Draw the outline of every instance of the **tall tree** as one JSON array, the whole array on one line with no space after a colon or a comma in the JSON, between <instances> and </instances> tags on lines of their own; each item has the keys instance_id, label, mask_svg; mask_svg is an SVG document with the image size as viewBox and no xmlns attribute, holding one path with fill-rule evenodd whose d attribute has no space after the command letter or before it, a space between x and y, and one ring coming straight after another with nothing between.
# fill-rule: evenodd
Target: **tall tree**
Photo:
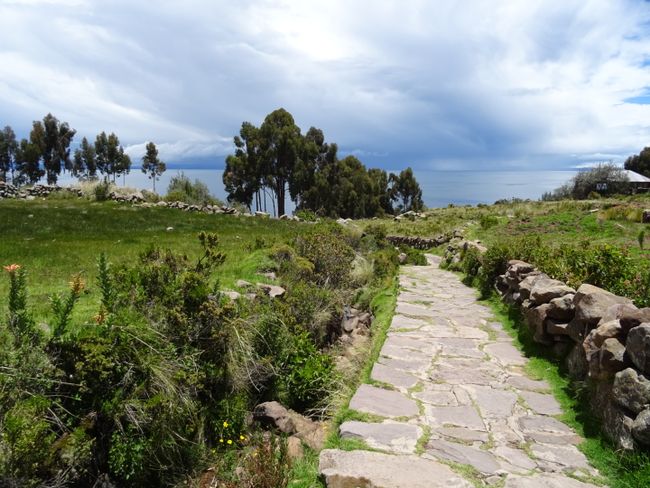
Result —
<instances>
[{"instance_id":1,"label":"tall tree","mask_svg":"<svg viewBox=\"0 0 650 488\"><path fill-rule=\"evenodd\" d=\"M10 126L6 126L3 130L0 131L0 180L7 182L7 173L11 173L12 183L15 181L16 159L16 153L18 146L15 134L13 130Z\"/></svg>"},{"instance_id":2,"label":"tall tree","mask_svg":"<svg viewBox=\"0 0 650 488\"><path fill-rule=\"evenodd\" d=\"M235 154L227 156L225 169L223 175L223 180L229 201L241 203L247 206L250 210L254 198L258 211L262 208L261 202L262 176L260 168L260 160L259 129L249 122L243 122L239 136L234 136Z\"/></svg>"},{"instance_id":3,"label":"tall tree","mask_svg":"<svg viewBox=\"0 0 650 488\"><path fill-rule=\"evenodd\" d=\"M62 170L71 169L72 165L70 158L70 145L76 131L69 126L67 122L62 123L49 112L44 118L42 122L38 121L34 121L30 137L30 142L38 146L40 151L41 156L46 174L48 184L55 184Z\"/></svg>"},{"instance_id":4,"label":"tall tree","mask_svg":"<svg viewBox=\"0 0 650 488\"><path fill-rule=\"evenodd\" d=\"M95 149L93 145L89 143L86 137L82 138L81 146L74 152L72 171L73 176L91 179L95 179L97 172L97 166Z\"/></svg>"},{"instance_id":5,"label":"tall tree","mask_svg":"<svg viewBox=\"0 0 650 488\"><path fill-rule=\"evenodd\" d=\"M637 155L630 156L625 162L623 167L627 170L631 170L646 176L650 177L650 147L646 147Z\"/></svg>"},{"instance_id":6,"label":"tall tree","mask_svg":"<svg viewBox=\"0 0 650 488\"><path fill-rule=\"evenodd\" d=\"M402 212L411 211L409 210L417 211L421 210L424 206L422 199L422 192L417 181L414 176L412 169L409 166L398 175L391 174L392 190L392 199L397 202L397 209Z\"/></svg>"},{"instance_id":7,"label":"tall tree","mask_svg":"<svg viewBox=\"0 0 650 488\"><path fill-rule=\"evenodd\" d=\"M285 201L287 186L299 156L302 140L300 129L295 123L291 114L284 109L280 108L267 115L259 130L260 138L260 167L261 173L264 177L264 185L271 189L277 201L277 212L280 216L285 213Z\"/></svg>"},{"instance_id":8,"label":"tall tree","mask_svg":"<svg viewBox=\"0 0 650 488\"><path fill-rule=\"evenodd\" d=\"M333 143L326 143L324 134L322 130L311 126L302 140L300 157L296 162L289 183L290 198L297 203L297 208L313 208L318 198L317 182L318 176L328 165L334 164L337 160L337 145Z\"/></svg>"},{"instance_id":9,"label":"tall tree","mask_svg":"<svg viewBox=\"0 0 650 488\"><path fill-rule=\"evenodd\" d=\"M44 176L45 172L41 167L40 163L41 157L41 151L39 146L26 139L22 139L16 151L16 170L17 174L16 179L11 182L20 185L27 183L33 184L37 182Z\"/></svg>"},{"instance_id":10,"label":"tall tree","mask_svg":"<svg viewBox=\"0 0 650 488\"><path fill-rule=\"evenodd\" d=\"M126 154L120 143L118 136L114 133L107 135L104 131L96 137L94 146L96 166L97 170L103 175L108 178L112 177L114 183L118 176L129 173L131 165L130 157Z\"/></svg>"},{"instance_id":11,"label":"tall tree","mask_svg":"<svg viewBox=\"0 0 650 488\"><path fill-rule=\"evenodd\" d=\"M158 158L158 150L153 142L149 142L146 146L146 152L142 159L142 165L141 169L143 173L147 174L148 177L153 180L153 190L155 194L155 181L163 174L166 169L166 164Z\"/></svg>"}]
</instances>

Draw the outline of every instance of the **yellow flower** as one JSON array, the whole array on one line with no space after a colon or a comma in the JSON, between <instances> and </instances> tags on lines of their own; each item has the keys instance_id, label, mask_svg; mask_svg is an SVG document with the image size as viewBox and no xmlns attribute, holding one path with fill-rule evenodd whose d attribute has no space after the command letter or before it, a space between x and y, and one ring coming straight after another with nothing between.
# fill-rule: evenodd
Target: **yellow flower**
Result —
<instances>
[{"instance_id":1,"label":"yellow flower","mask_svg":"<svg viewBox=\"0 0 650 488\"><path fill-rule=\"evenodd\" d=\"M241 435L239 437L241 441L242 439L242 441L246 439L245 436Z\"/></svg>"},{"instance_id":2,"label":"yellow flower","mask_svg":"<svg viewBox=\"0 0 650 488\"><path fill-rule=\"evenodd\" d=\"M223 427L226 428L229 426L228 422L226 421L223 422Z\"/></svg>"},{"instance_id":3,"label":"yellow flower","mask_svg":"<svg viewBox=\"0 0 650 488\"><path fill-rule=\"evenodd\" d=\"M220 443L223 443L224 441L223 437L222 439L221 437L219 440Z\"/></svg>"},{"instance_id":4,"label":"yellow flower","mask_svg":"<svg viewBox=\"0 0 650 488\"><path fill-rule=\"evenodd\" d=\"M228 439L227 444L231 445L233 442L231 439Z\"/></svg>"}]
</instances>

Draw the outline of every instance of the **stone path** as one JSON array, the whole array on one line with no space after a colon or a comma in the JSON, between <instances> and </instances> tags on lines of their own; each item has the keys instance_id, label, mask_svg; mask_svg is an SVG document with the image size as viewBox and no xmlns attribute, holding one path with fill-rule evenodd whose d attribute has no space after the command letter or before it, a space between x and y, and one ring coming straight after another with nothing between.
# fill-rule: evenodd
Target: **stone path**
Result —
<instances>
[{"instance_id":1,"label":"stone path","mask_svg":"<svg viewBox=\"0 0 650 488\"><path fill-rule=\"evenodd\" d=\"M428 266L402 267L396 311L378 361L371 372L372 384L361 385L351 400L350 408L363 414L364 421L347 421L340 426L341 437L363 440L373 451L352 451L326 450L321 453L320 469L329 487L464 487L492 485L514 488L590 488L595 486L587 481L598 474L576 446L582 440L575 432L556 418L562 412L547 383L529 379L524 372L525 358L499 323L492 321L490 310L477 302L475 291L463 285L453 273L438 269L439 258L430 256Z\"/></svg>"}]
</instances>

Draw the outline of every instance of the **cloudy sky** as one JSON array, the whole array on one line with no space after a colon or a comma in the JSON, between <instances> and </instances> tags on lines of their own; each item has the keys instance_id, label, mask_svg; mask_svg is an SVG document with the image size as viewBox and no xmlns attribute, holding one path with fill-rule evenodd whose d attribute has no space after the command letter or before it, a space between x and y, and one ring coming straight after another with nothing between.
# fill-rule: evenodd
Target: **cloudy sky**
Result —
<instances>
[{"instance_id":1,"label":"cloudy sky","mask_svg":"<svg viewBox=\"0 0 650 488\"><path fill-rule=\"evenodd\" d=\"M133 156L139 157L147 140L156 141L166 162L220 167L243 120L259 124L267 113L281 106L290 111L304 132L312 125L323 128L327 139L338 143L342 154L354 153L367 164L393 170L410 165L419 169L570 169L598 160L620 160L650 144L650 3L640 0L531 0L522 1L332 0L325 1L221 0L148 1L140 0L0 0L0 125L10 124L21 137L27 135L31 122L50 112L79 131L77 141L103 131L115 131Z\"/></svg>"}]
</instances>

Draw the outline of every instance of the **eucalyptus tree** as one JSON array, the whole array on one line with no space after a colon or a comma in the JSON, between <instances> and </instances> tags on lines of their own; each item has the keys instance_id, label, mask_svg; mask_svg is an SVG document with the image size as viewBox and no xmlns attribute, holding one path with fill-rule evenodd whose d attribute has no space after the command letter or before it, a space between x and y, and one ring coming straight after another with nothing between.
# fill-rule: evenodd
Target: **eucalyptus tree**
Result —
<instances>
[{"instance_id":1,"label":"eucalyptus tree","mask_svg":"<svg viewBox=\"0 0 650 488\"><path fill-rule=\"evenodd\" d=\"M147 175L153 182L153 190L155 194L155 181L166 171L166 164L158 158L158 150L153 142L149 142L146 146L146 152L142 159L142 164L141 171Z\"/></svg>"},{"instance_id":2,"label":"eucalyptus tree","mask_svg":"<svg viewBox=\"0 0 650 488\"><path fill-rule=\"evenodd\" d=\"M73 176L90 179L95 179L97 174L97 159L94 145L89 143L86 137L84 137L79 148L75 151L73 159L72 172Z\"/></svg>"},{"instance_id":3,"label":"eucalyptus tree","mask_svg":"<svg viewBox=\"0 0 650 488\"><path fill-rule=\"evenodd\" d=\"M257 210L262 209L262 198L261 194L263 183L262 173L260 167L259 128L248 122L243 122L241 127L239 136L234 136L235 153L226 157L226 165L223 175L223 182L228 195L228 201L245 204L250 210L254 198Z\"/></svg>"},{"instance_id":4,"label":"eucalyptus tree","mask_svg":"<svg viewBox=\"0 0 650 488\"><path fill-rule=\"evenodd\" d=\"M277 202L277 215L285 214L285 198L289 183L300 154L302 139L300 128L296 125L292 115L281 107L267 115L259 130L260 159L259 164L260 173L263 177L263 185L271 189Z\"/></svg>"},{"instance_id":5,"label":"eucalyptus tree","mask_svg":"<svg viewBox=\"0 0 650 488\"><path fill-rule=\"evenodd\" d=\"M16 172L16 176L11 182L20 186L25 183L34 184L40 180L45 175L45 171L41 167L40 161L41 159L41 151L38 145L28 140L23 138L17 146L15 158Z\"/></svg>"},{"instance_id":6,"label":"eucalyptus tree","mask_svg":"<svg viewBox=\"0 0 650 488\"><path fill-rule=\"evenodd\" d=\"M14 131L10 126L7 126L0 131L0 180L7 182L7 174L11 173L12 183L15 181L16 160L16 152L18 148L18 145Z\"/></svg>"},{"instance_id":7,"label":"eucalyptus tree","mask_svg":"<svg viewBox=\"0 0 650 488\"><path fill-rule=\"evenodd\" d=\"M409 166L398 175L391 174L390 181L392 184L391 192L392 200L397 202L397 210L403 212L411 210L416 211L422 210L424 206L422 198L422 192L411 168Z\"/></svg>"},{"instance_id":8,"label":"eucalyptus tree","mask_svg":"<svg viewBox=\"0 0 650 488\"><path fill-rule=\"evenodd\" d=\"M109 179L112 175L113 182L116 182L116 177L130 172L131 162L130 157L125 153L124 149L120 144L119 137L113 133L109 135L102 131L96 138L94 146L96 170Z\"/></svg>"},{"instance_id":9,"label":"eucalyptus tree","mask_svg":"<svg viewBox=\"0 0 650 488\"><path fill-rule=\"evenodd\" d=\"M72 162L70 158L70 145L76 131L70 127L67 122L61 122L49 112L43 119L43 121L34 121L30 135L30 142L38 147L43 164L48 184L56 184L58 177L63 171L72 169Z\"/></svg>"}]
</instances>

